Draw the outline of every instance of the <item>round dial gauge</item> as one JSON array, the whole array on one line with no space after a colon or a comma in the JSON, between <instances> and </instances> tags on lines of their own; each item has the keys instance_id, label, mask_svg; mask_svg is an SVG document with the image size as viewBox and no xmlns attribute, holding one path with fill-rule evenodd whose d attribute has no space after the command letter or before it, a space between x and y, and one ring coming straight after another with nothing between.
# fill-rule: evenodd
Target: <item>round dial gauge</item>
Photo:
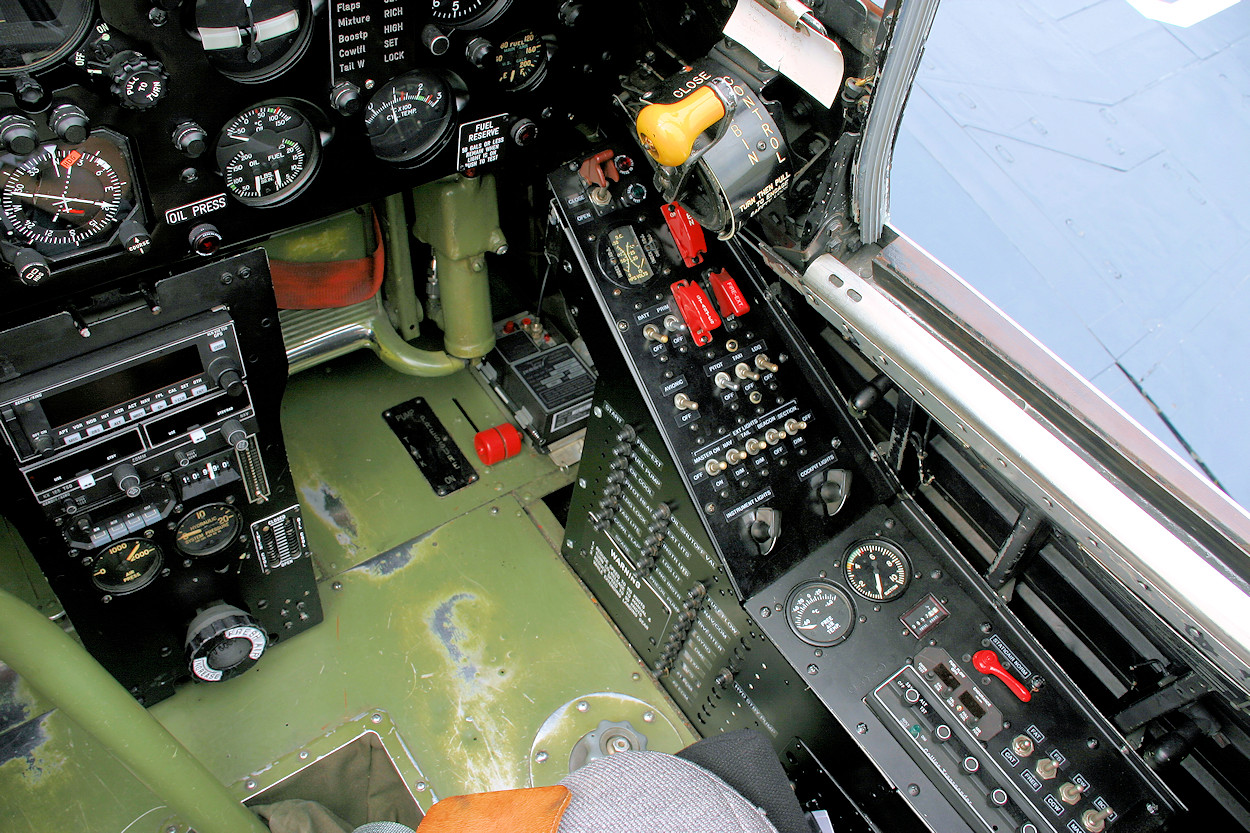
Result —
<instances>
[{"instance_id":1,"label":"round dial gauge","mask_svg":"<svg viewBox=\"0 0 1250 833\"><path fill-rule=\"evenodd\" d=\"M97 587L111 594L120 595L134 592L150 584L158 576L162 563L162 552L157 545L145 539L137 538L118 541L102 549L93 560L91 575L92 580Z\"/></svg>"},{"instance_id":2,"label":"round dial gauge","mask_svg":"<svg viewBox=\"0 0 1250 833\"><path fill-rule=\"evenodd\" d=\"M313 16L309 0L196 0L195 7L196 30L208 61L225 76L244 83L259 83L273 79L289 69L305 52L312 38Z\"/></svg>"},{"instance_id":3,"label":"round dial gauge","mask_svg":"<svg viewBox=\"0 0 1250 833\"><path fill-rule=\"evenodd\" d=\"M317 132L310 121L299 109L287 102L272 101L257 105L237 115L227 123L217 143L216 154L228 192L243 204L256 207L267 207L285 203L301 193L310 183L320 164L320 145Z\"/></svg>"},{"instance_id":4,"label":"round dial gauge","mask_svg":"<svg viewBox=\"0 0 1250 833\"><path fill-rule=\"evenodd\" d=\"M788 619L792 631L806 643L819 647L828 647L838 644L848 637L854 625L855 613L853 605L848 595L835 585L823 580L812 580L799 585L790 594L787 601Z\"/></svg>"},{"instance_id":5,"label":"round dial gauge","mask_svg":"<svg viewBox=\"0 0 1250 833\"><path fill-rule=\"evenodd\" d=\"M232 544L237 538L243 524L241 515L238 510L227 504L211 504L190 512L179 521L175 531L176 546L182 553L195 557L210 555L219 552Z\"/></svg>"},{"instance_id":6,"label":"round dial gauge","mask_svg":"<svg viewBox=\"0 0 1250 833\"><path fill-rule=\"evenodd\" d=\"M447 145L454 132L454 106L449 86L437 72L417 70L399 76L378 88L365 107L364 120L373 151L379 159L396 164L415 165L426 161Z\"/></svg>"},{"instance_id":7,"label":"round dial gauge","mask_svg":"<svg viewBox=\"0 0 1250 833\"><path fill-rule=\"evenodd\" d=\"M487 25L497 19L510 6L511 0L431 0L431 9L430 16L434 22L466 29L476 29Z\"/></svg>"},{"instance_id":8,"label":"round dial gauge","mask_svg":"<svg viewBox=\"0 0 1250 833\"><path fill-rule=\"evenodd\" d=\"M510 91L519 91L536 86L545 78L547 57L545 44L534 30L523 30L498 44L493 59L497 79L501 86Z\"/></svg>"},{"instance_id":9,"label":"round dial gauge","mask_svg":"<svg viewBox=\"0 0 1250 833\"><path fill-rule=\"evenodd\" d=\"M94 136L79 145L60 144L43 146L10 171L0 191L0 208L10 237L50 255L76 249L103 239L130 213L133 196L128 168L117 147Z\"/></svg>"},{"instance_id":10,"label":"round dial gauge","mask_svg":"<svg viewBox=\"0 0 1250 833\"><path fill-rule=\"evenodd\" d=\"M848 585L853 591L867 599L878 602L889 601L900 597L910 582L911 572L905 553L896 545L886 540L868 540L853 545L846 553L844 569Z\"/></svg>"}]
</instances>

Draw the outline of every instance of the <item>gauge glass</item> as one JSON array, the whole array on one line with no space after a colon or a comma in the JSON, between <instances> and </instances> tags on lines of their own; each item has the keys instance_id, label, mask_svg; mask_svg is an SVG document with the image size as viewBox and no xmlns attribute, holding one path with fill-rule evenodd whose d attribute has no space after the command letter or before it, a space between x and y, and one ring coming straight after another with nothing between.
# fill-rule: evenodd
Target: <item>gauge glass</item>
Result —
<instances>
[{"instance_id":1,"label":"gauge glass","mask_svg":"<svg viewBox=\"0 0 1250 833\"><path fill-rule=\"evenodd\" d=\"M868 540L853 545L846 553L844 569L848 585L854 592L867 599L878 602L891 601L901 596L910 582L911 572L905 553L897 545L885 540Z\"/></svg>"},{"instance_id":2,"label":"gauge glass","mask_svg":"<svg viewBox=\"0 0 1250 833\"><path fill-rule=\"evenodd\" d=\"M19 163L15 160L4 166L4 180L0 190L0 211L8 238L14 242L32 247L48 256L72 253L107 242L111 234L134 210L134 194L127 152L121 141L106 131L98 130L77 146L66 142L44 144Z\"/></svg>"},{"instance_id":3,"label":"gauge glass","mask_svg":"<svg viewBox=\"0 0 1250 833\"><path fill-rule=\"evenodd\" d=\"M855 613L853 605L848 595L835 585L823 580L814 580L803 583L792 590L787 601L788 619L792 632L806 643L819 647L829 647L844 641L849 635L854 625Z\"/></svg>"},{"instance_id":4,"label":"gauge glass","mask_svg":"<svg viewBox=\"0 0 1250 833\"><path fill-rule=\"evenodd\" d=\"M243 83L258 83L276 78L292 66L305 52L312 38L313 16L308 0L197 0L195 7L196 28L201 45L210 64L225 76Z\"/></svg>"},{"instance_id":5,"label":"gauge glass","mask_svg":"<svg viewBox=\"0 0 1250 833\"><path fill-rule=\"evenodd\" d=\"M260 104L236 116L228 122L217 142L217 160L223 173L228 192L245 205L264 207L282 204L294 198L307 187L319 167L320 149L317 133L308 118L291 103L274 101Z\"/></svg>"},{"instance_id":6,"label":"gauge glass","mask_svg":"<svg viewBox=\"0 0 1250 833\"><path fill-rule=\"evenodd\" d=\"M415 165L426 161L447 145L454 132L454 108L449 87L440 75L432 71L418 70L398 76L380 87L369 100L364 111L366 130L375 154L379 159L396 164Z\"/></svg>"},{"instance_id":7,"label":"gauge glass","mask_svg":"<svg viewBox=\"0 0 1250 833\"><path fill-rule=\"evenodd\" d=\"M241 515L238 510L227 504L211 504L194 510L183 517L179 522L175 531L175 541L179 550L185 554L195 557L210 555L219 552L228 547L236 540L243 525Z\"/></svg>"},{"instance_id":8,"label":"gauge glass","mask_svg":"<svg viewBox=\"0 0 1250 833\"><path fill-rule=\"evenodd\" d=\"M85 35L94 19L92 14L93 0L68 0L60 3L24 2L4 3L0 12L3 17L0 27L0 76L35 71L55 63L75 48Z\"/></svg>"},{"instance_id":9,"label":"gauge glass","mask_svg":"<svg viewBox=\"0 0 1250 833\"><path fill-rule=\"evenodd\" d=\"M534 30L523 30L498 44L493 60L497 79L501 86L510 91L519 91L536 86L545 78L547 57L545 44Z\"/></svg>"},{"instance_id":10,"label":"gauge glass","mask_svg":"<svg viewBox=\"0 0 1250 833\"><path fill-rule=\"evenodd\" d=\"M134 592L150 584L158 576L162 563L162 552L157 545L145 539L136 538L118 541L102 549L93 559L91 576L94 584L102 590L115 595L120 595Z\"/></svg>"},{"instance_id":11,"label":"gauge glass","mask_svg":"<svg viewBox=\"0 0 1250 833\"><path fill-rule=\"evenodd\" d=\"M511 0L431 0L431 18L436 22L465 29L476 29L487 25L497 19L510 6Z\"/></svg>"}]
</instances>

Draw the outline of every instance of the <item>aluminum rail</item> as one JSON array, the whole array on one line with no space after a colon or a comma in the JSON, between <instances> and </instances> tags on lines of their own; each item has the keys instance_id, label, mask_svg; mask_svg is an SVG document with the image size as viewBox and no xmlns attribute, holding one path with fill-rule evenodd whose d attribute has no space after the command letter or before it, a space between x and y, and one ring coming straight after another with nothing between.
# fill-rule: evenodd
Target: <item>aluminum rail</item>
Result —
<instances>
[{"instance_id":1,"label":"aluminum rail","mask_svg":"<svg viewBox=\"0 0 1250 833\"><path fill-rule=\"evenodd\" d=\"M1078 542L1082 549L1220 670L1232 685L1250 696L1250 616L1250 594L1157 519L1027 411L1024 401L1008 395L912 316L877 285L866 280L828 254L817 259L803 275L782 274L835 328L955 437L965 443Z\"/></svg>"},{"instance_id":2,"label":"aluminum rail","mask_svg":"<svg viewBox=\"0 0 1250 833\"><path fill-rule=\"evenodd\" d=\"M175 738L114 679L86 650L46 617L8 592L0 590L0 659L77 724L89 732L139 780L198 833L269 833L261 819L243 805Z\"/></svg>"}]
</instances>

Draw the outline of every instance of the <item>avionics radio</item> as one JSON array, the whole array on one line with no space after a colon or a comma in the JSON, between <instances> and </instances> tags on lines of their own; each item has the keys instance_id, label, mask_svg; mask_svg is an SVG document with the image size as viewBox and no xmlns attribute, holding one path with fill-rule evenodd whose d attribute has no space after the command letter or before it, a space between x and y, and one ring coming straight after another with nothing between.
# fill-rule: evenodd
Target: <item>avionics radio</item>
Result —
<instances>
[{"instance_id":1,"label":"avionics radio","mask_svg":"<svg viewBox=\"0 0 1250 833\"><path fill-rule=\"evenodd\" d=\"M261 500L269 493L262 467L247 456L256 428L233 322L225 312L209 312L27 376L0 389L0 411L5 437L18 457L20 469L40 505L51 515L82 515L64 531L71 548L95 548L137 532L167 517L175 504L249 474L256 476L248 488L249 500ZM97 518L94 509L121 500L126 510Z\"/></svg>"}]
</instances>

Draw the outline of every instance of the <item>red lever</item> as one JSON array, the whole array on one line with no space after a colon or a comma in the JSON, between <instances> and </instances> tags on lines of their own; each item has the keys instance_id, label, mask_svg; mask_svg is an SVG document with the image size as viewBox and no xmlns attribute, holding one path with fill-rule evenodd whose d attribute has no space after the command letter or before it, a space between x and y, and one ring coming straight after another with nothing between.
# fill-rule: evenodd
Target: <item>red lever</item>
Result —
<instances>
[{"instance_id":1,"label":"red lever","mask_svg":"<svg viewBox=\"0 0 1250 833\"><path fill-rule=\"evenodd\" d=\"M975 653L972 658L972 664L977 671L984 674L990 674L1000 679L1020 701L1028 703L1031 699L1031 693L1028 688L1010 674L1002 665L996 653L990 650L982 650Z\"/></svg>"},{"instance_id":2,"label":"red lever","mask_svg":"<svg viewBox=\"0 0 1250 833\"><path fill-rule=\"evenodd\" d=\"M590 184L606 187L608 178L617 183L621 178L614 162L614 152L609 149L600 152L584 160L579 167L579 173L583 180Z\"/></svg>"},{"instance_id":3,"label":"red lever","mask_svg":"<svg viewBox=\"0 0 1250 833\"><path fill-rule=\"evenodd\" d=\"M750 307L737 284L727 271L723 269L710 274L709 279L722 315L740 316L749 312Z\"/></svg>"},{"instance_id":4,"label":"red lever","mask_svg":"<svg viewBox=\"0 0 1250 833\"><path fill-rule=\"evenodd\" d=\"M702 346L713 340L709 331L721 326L721 321L707 296L698 285L685 279L671 284L670 288L683 318L689 329L691 337L696 346Z\"/></svg>"},{"instance_id":5,"label":"red lever","mask_svg":"<svg viewBox=\"0 0 1250 833\"><path fill-rule=\"evenodd\" d=\"M662 214L675 241L686 266L692 267L702 262L707 249L703 228L678 203L669 203L662 206Z\"/></svg>"}]
</instances>

